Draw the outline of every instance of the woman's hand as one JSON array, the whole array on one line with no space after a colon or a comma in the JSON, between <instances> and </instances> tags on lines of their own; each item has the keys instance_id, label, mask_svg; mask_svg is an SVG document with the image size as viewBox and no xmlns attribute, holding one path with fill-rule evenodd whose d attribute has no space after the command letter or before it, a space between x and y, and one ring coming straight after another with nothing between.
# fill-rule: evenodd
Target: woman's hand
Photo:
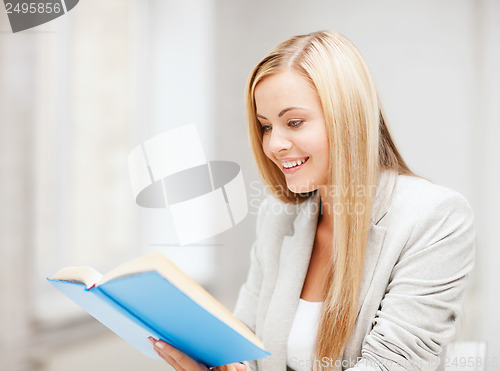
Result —
<instances>
[{"instance_id":1,"label":"woman's hand","mask_svg":"<svg viewBox=\"0 0 500 371\"><path fill-rule=\"evenodd\" d=\"M160 357L173 367L177 371L205 371L209 370L220 371L246 371L247 369L245 365L241 363L235 363L227 365L209 368L202 364L197 362L179 350L167 343L166 342L149 337L148 340L154 347L154 349Z\"/></svg>"}]
</instances>

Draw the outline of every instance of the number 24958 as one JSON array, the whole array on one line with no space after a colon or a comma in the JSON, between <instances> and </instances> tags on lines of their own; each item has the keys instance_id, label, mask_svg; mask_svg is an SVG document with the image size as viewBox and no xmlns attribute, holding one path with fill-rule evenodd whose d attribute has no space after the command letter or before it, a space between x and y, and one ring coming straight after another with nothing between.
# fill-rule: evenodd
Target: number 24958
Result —
<instances>
[{"instance_id":1,"label":"number 24958","mask_svg":"<svg viewBox=\"0 0 500 371\"><path fill-rule=\"evenodd\" d=\"M15 6L11 3L5 3L7 13L21 13L25 14L29 13L33 14L38 13L38 14L47 13L47 14L54 13L61 13L62 11L61 4L57 3L42 3L44 2L37 3L33 2L29 3L17 3Z\"/></svg>"}]
</instances>

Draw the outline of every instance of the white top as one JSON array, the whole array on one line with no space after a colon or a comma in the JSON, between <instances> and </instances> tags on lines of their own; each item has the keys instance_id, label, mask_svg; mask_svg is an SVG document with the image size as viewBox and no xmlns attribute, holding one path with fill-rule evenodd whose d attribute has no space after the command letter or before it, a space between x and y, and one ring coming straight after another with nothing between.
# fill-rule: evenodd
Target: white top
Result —
<instances>
[{"instance_id":1,"label":"white top","mask_svg":"<svg viewBox=\"0 0 500 371\"><path fill-rule=\"evenodd\" d=\"M288 339L287 348L287 366L296 371L308 371L312 370L313 363L313 359L312 355L314 347L319 321L320 310L322 302L311 302L299 299L297 310L292 324Z\"/></svg>"}]
</instances>

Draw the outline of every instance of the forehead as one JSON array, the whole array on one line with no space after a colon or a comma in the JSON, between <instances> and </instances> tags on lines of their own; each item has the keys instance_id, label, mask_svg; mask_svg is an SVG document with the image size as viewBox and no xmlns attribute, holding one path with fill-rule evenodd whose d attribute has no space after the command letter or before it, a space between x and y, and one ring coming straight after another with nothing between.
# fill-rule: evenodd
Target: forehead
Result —
<instances>
[{"instance_id":1,"label":"forehead","mask_svg":"<svg viewBox=\"0 0 500 371\"><path fill-rule=\"evenodd\" d=\"M291 70L287 70L266 77L258 83L255 89L255 100L258 113L263 113L258 110L271 110L274 108L277 110L281 109L283 105L290 105L315 106L319 103L319 98L315 90L313 89L305 78L296 72Z\"/></svg>"}]
</instances>

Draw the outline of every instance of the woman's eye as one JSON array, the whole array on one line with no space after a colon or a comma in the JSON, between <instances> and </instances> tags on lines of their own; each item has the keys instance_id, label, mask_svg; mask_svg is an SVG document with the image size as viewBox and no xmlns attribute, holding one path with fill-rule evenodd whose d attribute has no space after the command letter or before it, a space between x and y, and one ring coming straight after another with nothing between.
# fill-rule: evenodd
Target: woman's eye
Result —
<instances>
[{"instance_id":1,"label":"woman's eye","mask_svg":"<svg viewBox=\"0 0 500 371\"><path fill-rule=\"evenodd\" d=\"M262 125L261 127L261 131L265 133L266 132L270 131L271 130L271 126L269 125Z\"/></svg>"},{"instance_id":2,"label":"woman's eye","mask_svg":"<svg viewBox=\"0 0 500 371\"><path fill-rule=\"evenodd\" d=\"M303 122L302 120L293 120L288 122L288 125L292 127L296 127L300 126Z\"/></svg>"}]
</instances>

